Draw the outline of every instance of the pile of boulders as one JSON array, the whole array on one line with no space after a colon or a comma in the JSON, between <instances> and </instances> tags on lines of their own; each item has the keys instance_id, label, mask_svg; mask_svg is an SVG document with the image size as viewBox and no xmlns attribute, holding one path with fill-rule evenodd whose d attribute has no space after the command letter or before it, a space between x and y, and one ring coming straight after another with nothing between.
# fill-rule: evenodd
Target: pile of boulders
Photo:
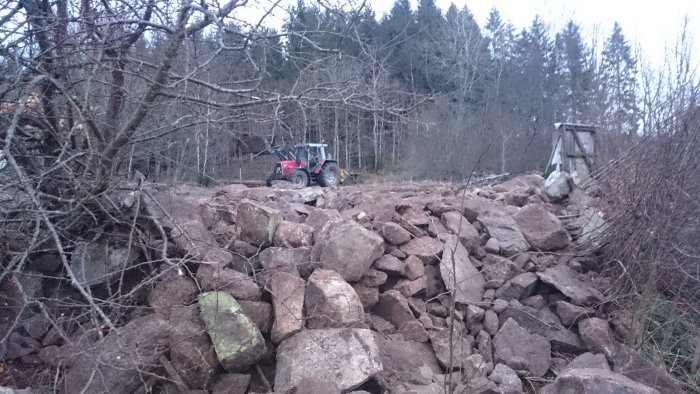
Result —
<instances>
[{"instance_id":1,"label":"pile of boulders","mask_svg":"<svg viewBox=\"0 0 700 394\"><path fill-rule=\"evenodd\" d=\"M67 392L131 392L154 386L165 392L208 390L217 393L269 392L326 393L340 392L439 393L451 385L456 393L516 393L534 389L547 393L654 392L681 392L674 381L632 349L619 343L617 331L604 319L605 289L610 284L575 258L571 229L559 219L586 207L567 207L564 195L548 196L542 177L527 174L498 185L456 193L449 184L360 186L331 189L241 188L232 186L207 194L174 190L139 195L140 205L129 198L126 209L142 209L169 234L159 247L182 265L162 265L163 274L148 296L148 305L126 325L100 339L85 340L91 345L68 344L50 349L55 359L70 366L63 386Z\"/></svg>"}]
</instances>

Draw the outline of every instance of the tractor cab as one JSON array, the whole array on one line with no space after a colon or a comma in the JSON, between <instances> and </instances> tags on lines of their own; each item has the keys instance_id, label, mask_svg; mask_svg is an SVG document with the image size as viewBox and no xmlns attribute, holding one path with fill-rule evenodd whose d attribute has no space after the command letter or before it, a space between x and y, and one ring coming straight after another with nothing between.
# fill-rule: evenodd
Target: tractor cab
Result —
<instances>
[{"instance_id":1,"label":"tractor cab","mask_svg":"<svg viewBox=\"0 0 700 394\"><path fill-rule=\"evenodd\" d=\"M335 186L339 184L340 180L340 169L336 161L331 159L326 153L327 144L319 143L296 144L293 150L285 147L279 146L272 147L270 151L278 157L279 161L275 166L273 173L267 178L267 185L271 186L272 181L277 180L284 180L292 182L300 187L304 187L313 184L317 184L321 186Z\"/></svg>"}]
</instances>

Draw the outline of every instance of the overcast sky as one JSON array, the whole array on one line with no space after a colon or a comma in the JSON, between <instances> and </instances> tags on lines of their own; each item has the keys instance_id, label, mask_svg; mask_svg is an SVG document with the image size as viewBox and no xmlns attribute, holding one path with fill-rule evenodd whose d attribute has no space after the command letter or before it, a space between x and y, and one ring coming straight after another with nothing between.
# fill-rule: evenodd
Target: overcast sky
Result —
<instances>
[{"instance_id":1,"label":"overcast sky","mask_svg":"<svg viewBox=\"0 0 700 394\"><path fill-rule=\"evenodd\" d=\"M573 20L581 26L584 37L590 44L596 35L601 43L610 35L614 21L619 22L628 41L636 48L640 48L646 61L657 67L662 65L667 49L674 47L681 32L686 16L688 20L688 32L693 43L694 62L697 69L700 62L700 0L531 0L453 0L460 9L465 4L483 28L493 6L499 10L504 20L508 20L519 30L529 26L535 15L539 15L553 31L559 31L569 20ZM393 0L367 0L379 18L393 6ZM276 28L280 27L284 13L281 8L276 18L269 18L268 23ZM444 13L449 6L451 0L435 0ZM248 18L262 13L248 9L241 17ZM296 0L283 0L280 6L285 7L296 4ZM258 0L260 8L270 4L277 0ZM363 0L345 0L352 4L359 5ZM419 0L411 0L414 10ZM305 0L309 4L313 4L316 0Z\"/></svg>"}]
</instances>

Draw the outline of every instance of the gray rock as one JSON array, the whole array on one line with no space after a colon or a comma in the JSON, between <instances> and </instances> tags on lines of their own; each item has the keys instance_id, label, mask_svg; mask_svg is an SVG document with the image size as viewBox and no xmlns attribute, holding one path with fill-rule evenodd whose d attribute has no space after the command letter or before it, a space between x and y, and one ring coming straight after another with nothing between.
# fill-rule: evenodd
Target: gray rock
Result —
<instances>
[{"instance_id":1,"label":"gray rock","mask_svg":"<svg viewBox=\"0 0 700 394\"><path fill-rule=\"evenodd\" d=\"M465 379L473 379L486 377L492 372L493 368L493 364L485 360L482 355L478 354L472 354L468 356L462 360L462 373Z\"/></svg>"},{"instance_id":2,"label":"gray rock","mask_svg":"<svg viewBox=\"0 0 700 394\"><path fill-rule=\"evenodd\" d=\"M318 264L312 264L311 259L311 248L306 247L292 248L270 247L260 252L259 258L262 268L267 271L279 270L294 271L291 267L296 267L302 277L308 277Z\"/></svg>"},{"instance_id":3,"label":"gray rock","mask_svg":"<svg viewBox=\"0 0 700 394\"><path fill-rule=\"evenodd\" d=\"M377 381L384 390L389 391L393 390L402 383L406 382L414 384L428 384L432 383L432 378L434 374L443 373L430 345L424 343L420 343L404 341L391 341L384 338L380 335L375 335L376 341L378 346L383 367L383 371L379 372L376 376Z\"/></svg>"},{"instance_id":4,"label":"gray rock","mask_svg":"<svg viewBox=\"0 0 700 394\"><path fill-rule=\"evenodd\" d=\"M481 272L485 281L493 283L493 288L500 288L504 283L522 272L511 260L500 256L492 255L488 255L483 260L483 266Z\"/></svg>"},{"instance_id":5,"label":"gray rock","mask_svg":"<svg viewBox=\"0 0 700 394\"><path fill-rule=\"evenodd\" d=\"M426 342L430 339L428 333L422 323L418 320L412 320L403 324L399 327L397 332L402 335L405 341L418 342L422 343Z\"/></svg>"},{"instance_id":6,"label":"gray rock","mask_svg":"<svg viewBox=\"0 0 700 394\"><path fill-rule=\"evenodd\" d=\"M421 276L414 280L406 279L400 279L392 288L398 291L406 297L410 297L423 292L427 289L428 282L426 276Z\"/></svg>"},{"instance_id":7,"label":"gray rock","mask_svg":"<svg viewBox=\"0 0 700 394\"><path fill-rule=\"evenodd\" d=\"M404 263L403 271L402 274L410 280L414 280L417 279L425 274L425 268L423 263L420 259L413 255L407 257Z\"/></svg>"},{"instance_id":8,"label":"gray rock","mask_svg":"<svg viewBox=\"0 0 700 394\"><path fill-rule=\"evenodd\" d=\"M484 247L487 253L497 254L500 253L500 242L495 238L489 238L486 243Z\"/></svg>"},{"instance_id":9,"label":"gray rock","mask_svg":"<svg viewBox=\"0 0 700 394\"><path fill-rule=\"evenodd\" d=\"M467 335L459 326L454 326L452 334L452 342L453 346L452 355L452 366L456 369L461 367L461 360L463 360L472 353L471 350L473 339ZM429 332L432 347L436 357L443 368L448 368L450 361L450 328L445 328Z\"/></svg>"},{"instance_id":10,"label":"gray rock","mask_svg":"<svg viewBox=\"0 0 700 394\"><path fill-rule=\"evenodd\" d=\"M379 299L379 292L378 288L374 287L368 287L361 283L356 283L352 285L352 286L359 298L365 310L367 310L373 307L378 303Z\"/></svg>"},{"instance_id":11,"label":"gray rock","mask_svg":"<svg viewBox=\"0 0 700 394\"><path fill-rule=\"evenodd\" d=\"M481 302L484 292L485 281L482 275L471 262L468 251L459 241L456 236L448 236L444 246L444 252L442 252L442 260L440 264L440 271L445 287L449 290L455 289L456 292L455 297L456 302L465 304Z\"/></svg>"},{"instance_id":12,"label":"gray rock","mask_svg":"<svg viewBox=\"0 0 700 394\"><path fill-rule=\"evenodd\" d=\"M496 290L496 297L506 300L521 300L524 298L528 297L535 291L535 287L537 284L538 279L536 275L531 272L526 272L515 276Z\"/></svg>"},{"instance_id":13,"label":"gray rock","mask_svg":"<svg viewBox=\"0 0 700 394\"><path fill-rule=\"evenodd\" d=\"M557 315L561 318L563 324L567 326L573 325L577 323L582 319L591 317L595 315L595 311L590 308L586 308L571 304L567 302L561 300L556 302L556 311Z\"/></svg>"},{"instance_id":14,"label":"gray rock","mask_svg":"<svg viewBox=\"0 0 700 394\"><path fill-rule=\"evenodd\" d=\"M246 393L252 377L248 374L243 374L225 373L220 375L212 385L212 394L244 394Z\"/></svg>"},{"instance_id":15,"label":"gray rock","mask_svg":"<svg viewBox=\"0 0 700 394\"><path fill-rule=\"evenodd\" d=\"M522 392L523 390L522 382L517 373L511 368L504 364L500 363L496 365L488 379L498 384L499 388L507 390L511 390L517 392Z\"/></svg>"},{"instance_id":16,"label":"gray rock","mask_svg":"<svg viewBox=\"0 0 700 394\"><path fill-rule=\"evenodd\" d=\"M598 353L604 354L611 359L616 354L618 345L614 338L607 321L597 318L589 318L580 321L578 324L578 330L583 340L589 349Z\"/></svg>"},{"instance_id":17,"label":"gray rock","mask_svg":"<svg viewBox=\"0 0 700 394\"><path fill-rule=\"evenodd\" d=\"M582 394L620 393L651 394L659 394L661 393L657 390L636 382L622 375L601 369L593 368L586 368L582 369L575 369L569 370L559 375L553 384L545 386L542 391L543 394L557 394L559 393Z\"/></svg>"},{"instance_id":18,"label":"gray rock","mask_svg":"<svg viewBox=\"0 0 700 394\"><path fill-rule=\"evenodd\" d=\"M306 330L298 333L282 342L277 349L277 358L274 388L276 392L283 392L297 385L304 378L315 378L334 383L341 391L346 392L356 388L383 369L379 351L372 332L365 329L332 329Z\"/></svg>"},{"instance_id":19,"label":"gray rock","mask_svg":"<svg viewBox=\"0 0 700 394\"><path fill-rule=\"evenodd\" d=\"M278 222L272 241L275 246L288 248L309 247L313 245L313 227L306 224L283 221Z\"/></svg>"},{"instance_id":20,"label":"gray rock","mask_svg":"<svg viewBox=\"0 0 700 394\"><path fill-rule=\"evenodd\" d=\"M403 274L404 268L404 262L403 262L393 255L388 254L382 256L374 262L373 267L392 276L398 276Z\"/></svg>"},{"instance_id":21,"label":"gray rock","mask_svg":"<svg viewBox=\"0 0 700 394\"><path fill-rule=\"evenodd\" d=\"M199 305L201 317L206 326L206 330L213 343L219 362L226 371L233 372L244 370L257 362L265 353L265 342L260 332L250 319L244 314L235 299L225 292L209 292L199 295Z\"/></svg>"},{"instance_id":22,"label":"gray rock","mask_svg":"<svg viewBox=\"0 0 700 394\"><path fill-rule=\"evenodd\" d=\"M244 200L238 205L236 217L236 234L240 240L247 242L256 246L267 245L271 244L277 227L282 220L282 215L280 211L275 209L270 208L249 200Z\"/></svg>"},{"instance_id":23,"label":"gray rock","mask_svg":"<svg viewBox=\"0 0 700 394\"><path fill-rule=\"evenodd\" d=\"M321 236L312 249L312 258L322 263L328 268L339 272L346 281L353 282L360 280L372 263L384 254L384 240L378 235L366 229L356 222L345 220L327 222ZM358 245L363 246L358 249Z\"/></svg>"},{"instance_id":24,"label":"gray rock","mask_svg":"<svg viewBox=\"0 0 700 394\"><path fill-rule=\"evenodd\" d=\"M565 295L570 298L572 303L578 305L590 305L600 301L600 293L596 291L591 279L570 269L566 264L560 264L547 268L545 271L536 273L542 281L554 287Z\"/></svg>"},{"instance_id":25,"label":"gray rock","mask_svg":"<svg viewBox=\"0 0 700 394\"><path fill-rule=\"evenodd\" d=\"M379 234L389 243L393 245L399 245L403 244L407 242L411 239L411 234L401 226L395 223L385 223L381 228Z\"/></svg>"},{"instance_id":26,"label":"gray rock","mask_svg":"<svg viewBox=\"0 0 700 394\"><path fill-rule=\"evenodd\" d=\"M317 269L309 278L304 302L308 329L325 328L339 328L348 327L364 320L364 311L362 303L355 291L336 271Z\"/></svg>"},{"instance_id":27,"label":"gray rock","mask_svg":"<svg viewBox=\"0 0 700 394\"><path fill-rule=\"evenodd\" d=\"M560 171L553 171L547 178L544 185L544 191L547 196L555 200L559 200L567 197L571 190L569 182L570 175L568 173Z\"/></svg>"},{"instance_id":28,"label":"gray rock","mask_svg":"<svg viewBox=\"0 0 700 394\"><path fill-rule=\"evenodd\" d=\"M212 264L203 262L199 264L196 275L197 280L203 291L224 291L229 293L237 299L252 300L258 300L262 297L262 292L259 286L254 282L252 278L242 273L232 269L224 267L220 264L216 263Z\"/></svg>"},{"instance_id":29,"label":"gray rock","mask_svg":"<svg viewBox=\"0 0 700 394\"><path fill-rule=\"evenodd\" d=\"M167 352L169 337L169 323L156 314L150 314L132 320L125 326L107 335L99 346L91 347L74 353L71 367L65 378L64 385L66 391L71 393L88 392L133 393L159 364L158 359Z\"/></svg>"},{"instance_id":30,"label":"gray rock","mask_svg":"<svg viewBox=\"0 0 700 394\"><path fill-rule=\"evenodd\" d=\"M272 301L274 321L271 331L271 339L274 343L278 343L287 337L301 330L304 326L304 315L303 315L306 291L305 282L296 272L273 271L267 274L267 286L272 297Z\"/></svg>"},{"instance_id":31,"label":"gray rock","mask_svg":"<svg viewBox=\"0 0 700 394\"><path fill-rule=\"evenodd\" d=\"M155 312L165 318L169 318L172 307L190 305L196 300L199 290L196 284L189 278L183 275L179 275L176 273L167 275L159 282L155 286L148 296L149 305L153 308Z\"/></svg>"},{"instance_id":32,"label":"gray rock","mask_svg":"<svg viewBox=\"0 0 700 394\"><path fill-rule=\"evenodd\" d=\"M108 241L103 241L98 243L78 243L73 253L70 263L71 268L77 280L84 286L90 286L103 283L109 283L123 270L130 267L135 264L138 258L138 251L134 248L129 248L112 243Z\"/></svg>"},{"instance_id":33,"label":"gray rock","mask_svg":"<svg viewBox=\"0 0 700 394\"><path fill-rule=\"evenodd\" d=\"M672 376L649 361L643 355L623 344L619 346L617 353L612 360L613 367L613 371L621 374L635 381L656 389L661 393L680 394L684 391Z\"/></svg>"},{"instance_id":34,"label":"gray rock","mask_svg":"<svg viewBox=\"0 0 700 394\"><path fill-rule=\"evenodd\" d=\"M240 300L238 302L242 310L251 320L260 331L263 334L270 334L274 320L272 306L270 303L259 301L252 301Z\"/></svg>"},{"instance_id":35,"label":"gray rock","mask_svg":"<svg viewBox=\"0 0 700 394\"><path fill-rule=\"evenodd\" d=\"M610 371L610 367L607 361L605 356L602 354L595 354L586 352L580 355L571 360L560 372L561 373L574 369L591 368L596 368L605 370Z\"/></svg>"},{"instance_id":36,"label":"gray rock","mask_svg":"<svg viewBox=\"0 0 700 394\"><path fill-rule=\"evenodd\" d=\"M204 324L199 317L199 311L196 305L173 307L172 312L169 317L171 325L169 343L170 360L173 366L188 387L192 389L201 389L207 387L214 377L219 365L213 345L205 330Z\"/></svg>"},{"instance_id":37,"label":"gray rock","mask_svg":"<svg viewBox=\"0 0 700 394\"><path fill-rule=\"evenodd\" d=\"M495 311L489 309L485 311L483 322L483 327L486 332L493 336L497 334L499 325L499 318Z\"/></svg>"},{"instance_id":38,"label":"gray rock","mask_svg":"<svg viewBox=\"0 0 700 394\"><path fill-rule=\"evenodd\" d=\"M530 247L513 218L507 214L497 210L489 210L480 214L478 219L486 228L492 238L496 238L499 241L501 254L507 257L520 253L528 251Z\"/></svg>"},{"instance_id":39,"label":"gray rock","mask_svg":"<svg viewBox=\"0 0 700 394\"><path fill-rule=\"evenodd\" d=\"M375 313L393 324L397 329L407 322L415 320L415 318L409 306L407 299L399 292L395 290L389 290L379 295L379 301L375 307Z\"/></svg>"},{"instance_id":40,"label":"gray rock","mask_svg":"<svg viewBox=\"0 0 700 394\"><path fill-rule=\"evenodd\" d=\"M388 276L385 272L370 268L365 274L362 278L361 283L369 287L377 287L386 283Z\"/></svg>"},{"instance_id":41,"label":"gray rock","mask_svg":"<svg viewBox=\"0 0 700 394\"><path fill-rule=\"evenodd\" d=\"M409 255L414 255L423 261L424 264L433 264L439 261L439 259L443 251L443 246L441 242L433 238L424 235L423 237L415 238L400 246L400 250Z\"/></svg>"},{"instance_id":42,"label":"gray rock","mask_svg":"<svg viewBox=\"0 0 700 394\"><path fill-rule=\"evenodd\" d=\"M551 213L545 210L542 204L534 204L523 207L514 217L517 224L521 231L532 248L541 251L550 251L566 248L569 244L569 237L568 233L559 219Z\"/></svg>"},{"instance_id":43,"label":"gray rock","mask_svg":"<svg viewBox=\"0 0 700 394\"><path fill-rule=\"evenodd\" d=\"M479 354L482 355L487 362L493 362L493 355L492 340L490 335L486 331L482 330L477 333L476 339L476 348Z\"/></svg>"},{"instance_id":44,"label":"gray rock","mask_svg":"<svg viewBox=\"0 0 700 394\"><path fill-rule=\"evenodd\" d=\"M331 220L335 220L340 219L340 214L338 210L332 209L322 209L318 208L311 211L307 217L304 223L312 227L313 229L313 234L314 242L317 242L320 238L322 230L326 223Z\"/></svg>"},{"instance_id":45,"label":"gray rock","mask_svg":"<svg viewBox=\"0 0 700 394\"><path fill-rule=\"evenodd\" d=\"M454 211L446 212L441 215L441 222L449 232L458 236L460 240L466 247L471 248L479 246L480 242L479 234L474 227L460 212Z\"/></svg>"},{"instance_id":46,"label":"gray rock","mask_svg":"<svg viewBox=\"0 0 700 394\"><path fill-rule=\"evenodd\" d=\"M519 369L523 367L531 374L538 377L544 376L549 367L550 356L551 350L549 341L540 335L528 333L525 329L521 327L512 319L508 319L495 336L493 340L494 352L494 361L498 363L503 363L514 369Z\"/></svg>"}]
</instances>

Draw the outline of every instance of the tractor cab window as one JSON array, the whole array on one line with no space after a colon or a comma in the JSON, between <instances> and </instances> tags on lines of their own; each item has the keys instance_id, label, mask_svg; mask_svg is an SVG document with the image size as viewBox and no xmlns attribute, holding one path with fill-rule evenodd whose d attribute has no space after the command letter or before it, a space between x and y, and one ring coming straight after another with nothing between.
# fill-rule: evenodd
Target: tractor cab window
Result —
<instances>
[{"instance_id":1,"label":"tractor cab window","mask_svg":"<svg viewBox=\"0 0 700 394\"><path fill-rule=\"evenodd\" d=\"M308 151L306 148L302 147L297 147L295 155L297 160L299 161L303 161L307 162L309 158Z\"/></svg>"}]
</instances>

